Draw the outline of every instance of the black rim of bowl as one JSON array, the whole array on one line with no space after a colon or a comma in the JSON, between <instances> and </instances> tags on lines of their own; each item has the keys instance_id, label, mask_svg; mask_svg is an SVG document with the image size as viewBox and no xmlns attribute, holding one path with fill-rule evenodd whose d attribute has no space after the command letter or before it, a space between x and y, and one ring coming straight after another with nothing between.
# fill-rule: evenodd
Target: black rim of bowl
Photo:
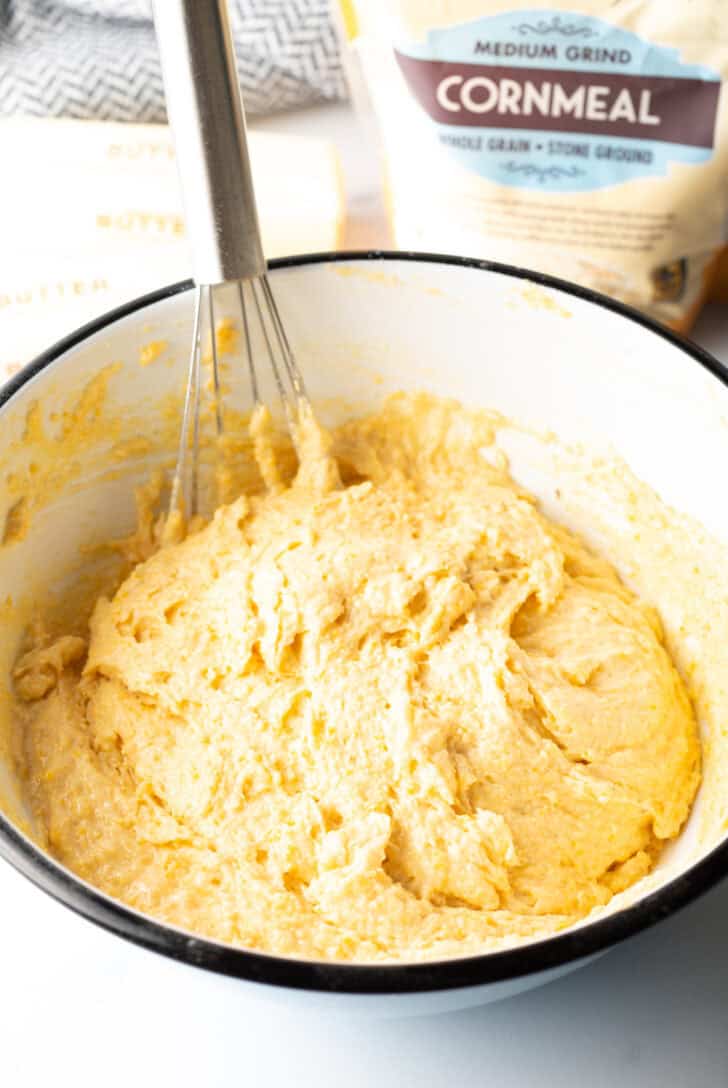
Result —
<instances>
[{"instance_id":1,"label":"black rim of bowl","mask_svg":"<svg viewBox=\"0 0 728 1088\"><path fill-rule=\"evenodd\" d=\"M94 923L141 946L177 960L222 974L281 987L332 993L369 994L421 993L486 985L558 969L601 952L665 918L697 898L728 874L728 839L718 845L709 854L667 884L617 912L538 941L500 951L454 959L410 964L357 964L291 959L243 949L194 936L141 914L88 885L45 854L0 814L0 855L46 893ZM309 254L270 261L270 269L350 261L370 261L430 263L489 271L559 290L621 315L677 347L728 387L728 369L694 343L674 333L634 309L591 290L542 273L495 262L425 253L370 250ZM0 391L0 408L37 374L70 349L124 317L193 287L189 280L151 292L97 318L55 344L19 371Z\"/></svg>"}]
</instances>

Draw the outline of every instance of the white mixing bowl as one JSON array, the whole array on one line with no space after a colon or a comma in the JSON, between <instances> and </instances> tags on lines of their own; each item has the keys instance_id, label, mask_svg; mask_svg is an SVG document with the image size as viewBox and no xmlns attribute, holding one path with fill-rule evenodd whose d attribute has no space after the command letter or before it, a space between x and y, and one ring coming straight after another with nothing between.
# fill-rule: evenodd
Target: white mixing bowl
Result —
<instances>
[{"instance_id":1,"label":"white mixing bowl","mask_svg":"<svg viewBox=\"0 0 728 1088\"><path fill-rule=\"evenodd\" d=\"M330 419L375 406L386 392L414 387L497 410L538 429L552 428L562 439L616 447L637 474L673 506L699 519L717 536L728 539L728 505L715 495L715 476L728 461L728 378L717 361L641 316L595 294L531 273L486 263L418 254L317 255L274 262L271 273L276 294L312 396ZM181 284L134 301L78 331L26 367L0 392L0 518L17 498L17 479L29 474L48 495L24 534L0 548L0 608L7 597L0 633L0 668L8 678L25 620L20 600L45 600L79 563L79 548L129 533L135 521L131 485L148 479L150 465L168 457L174 424L171 399L181 392L190 340L192 301L189 284ZM723 809L702 812L700 795L691 822L702 820L700 836L686 831L645 894L559 935L495 953L434 963L383 966L304 962L235 949L170 928L100 894L41 851L30 838L6 745L0 745L0 794L5 815L0 818L0 854L44 891L98 924L151 950L235 979L217 979L219 986L240 987L242 980L333 999L340 1005L398 1012L451 1008L488 1001L534 986L575 967L689 902L728 873L728 850ZM63 444L26 432L29 407L38 401L48 435L89 382L102 371L103 377L69 424ZM558 515L553 484L514 452L513 472ZM167 342L156 362L140 367L140 351L150 340ZM705 761L728 761L728 751L715 740L706 748ZM194 985L200 975L188 967L180 972L181 986ZM9 720L0 720L0 736L8 736Z\"/></svg>"}]
</instances>

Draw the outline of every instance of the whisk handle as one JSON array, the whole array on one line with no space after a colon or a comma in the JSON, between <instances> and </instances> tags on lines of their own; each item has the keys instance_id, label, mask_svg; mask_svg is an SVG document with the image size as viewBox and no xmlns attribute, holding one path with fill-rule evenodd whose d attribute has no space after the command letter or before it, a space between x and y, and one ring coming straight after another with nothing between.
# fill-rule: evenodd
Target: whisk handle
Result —
<instances>
[{"instance_id":1,"label":"whisk handle","mask_svg":"<svg viewBox=\"0 0 728 1088\"><path fill-rule=\"evenodd\" d=\"M162 64L168 112L173 131L196 282L209 285L263 275L265 266L248 152L244 112L238 81L228 17L226 0L154 0L154 17Z\"/></svg>"}]
</instances>

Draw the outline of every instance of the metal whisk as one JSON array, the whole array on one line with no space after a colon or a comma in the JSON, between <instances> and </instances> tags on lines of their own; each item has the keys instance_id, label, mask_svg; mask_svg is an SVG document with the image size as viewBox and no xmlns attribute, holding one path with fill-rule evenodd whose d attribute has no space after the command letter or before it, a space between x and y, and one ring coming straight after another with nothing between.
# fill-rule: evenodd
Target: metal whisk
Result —
<instances>
[{"instance_id":1,"label":"metal whisk","mask_svg":"<svg viewBox=\"0 0 728 1088\"><path fill-rule=\"evenodd\" d=\"M170 494L170 512L181 510L190 518L198 512L199 496L202 325L206 310L211 336L212 376L217 434L221 438L224 424L215 318L215 287L232 282L236 285L240 311L243 344L254 409L262 405L261 388L255 360L255 343L261 344L270 365L292 437L306 397L303 379L299 371L267 276L247 146L246 129L225 0L154 0L154 16L162 63L168 112L175 142L196 286L192 344L176 466Z\"/></svg>"}]
</instances>

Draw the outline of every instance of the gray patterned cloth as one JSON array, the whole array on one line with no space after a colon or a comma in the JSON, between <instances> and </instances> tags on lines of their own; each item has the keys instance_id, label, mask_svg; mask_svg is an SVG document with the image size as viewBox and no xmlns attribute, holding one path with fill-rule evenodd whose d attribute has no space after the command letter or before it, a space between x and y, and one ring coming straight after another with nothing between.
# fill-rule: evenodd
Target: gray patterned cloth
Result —
<instances>
[{"instance_id":1,"label":"gray patterned cloth","mask_svg":"<svg viewBox=\"0 0 728 1088\"><path fill-rule=\"evenodd\" d=\"M165 121L164 94L151 15L151 0L0 0L0 113L148 122ZM262 113L345 97L345 85L329 0L228 0L240 78L248 113Z\"/></svg>"}]
</instances>

